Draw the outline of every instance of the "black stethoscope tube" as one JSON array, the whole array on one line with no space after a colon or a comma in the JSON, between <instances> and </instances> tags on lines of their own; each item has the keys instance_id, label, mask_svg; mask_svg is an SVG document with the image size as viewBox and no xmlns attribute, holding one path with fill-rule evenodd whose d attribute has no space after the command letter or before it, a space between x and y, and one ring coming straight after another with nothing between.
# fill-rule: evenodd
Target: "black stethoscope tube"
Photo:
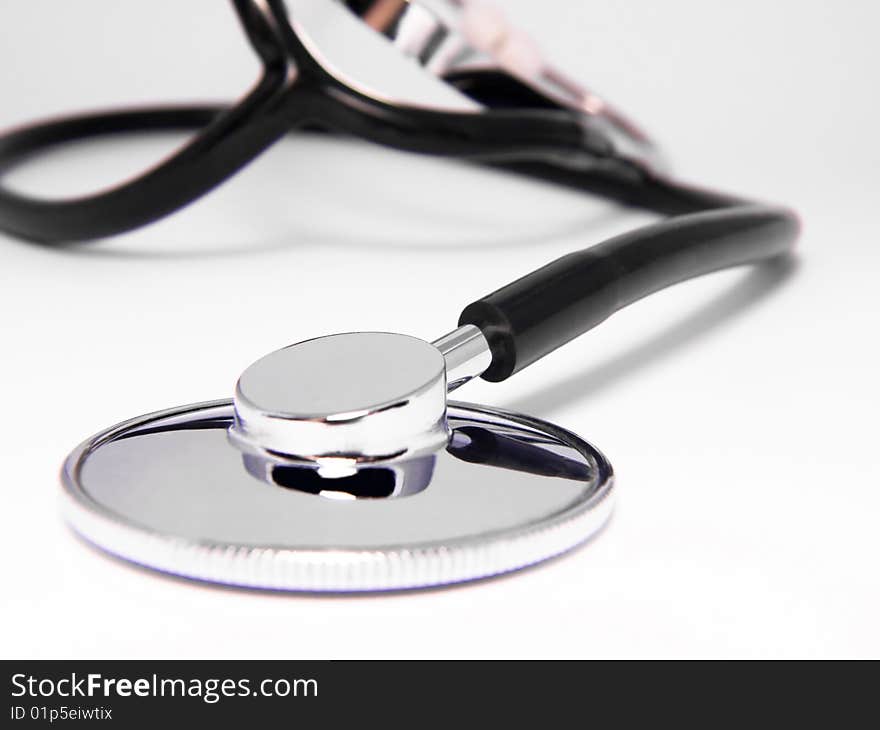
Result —
<instances>
[{"instance_id":1,"label":"black stethoscope tube","mask_svg":"<svg viewBox=\"0 0 880 730\"><path fill-rule=\"evenodd\" d=\"M0 186L0 229L19 238L45 243L81 242L123 233L156 220L188 204L228 178L281 136L291 131L291 120L251 119L244 123L250 99L262 96L259 86L241 104L231 108L218 105L175 105L135 108L83 114L25 126L0 135L0 175L38 154L64 144L102 136L201 129L200 133L191 143L159 165L131 181L97 194L65 200L36 199ZM615 160L605 168L576 169L539 160L502 161L500 152L481 161L488 166L547 181L660 214L675 215L729 206L741 202L726 195L674 183ZM300 128L316 131L326 128L316 120L301 123ZM513 157L527 154L521 149L507 151ZM468 158L478 160L480 150L475 147Z\"/></svg>"},{"instance_id":2,"label":"black stethoscope tube","mask_svg":"<svg viewBox=\"0 0 880 730\"><path fill-rule=\"evenodd\" d=\"M592 247L562 257L465 307L458 325L475 324L487 338L492 352L492 364L482 377L494 382L503 380L605 320L616 311L656 291L676 283L725 268L755 263L787 253L797 238L799 227L797 216L784 208L744 204L733 207L685 215L618 236Z\"/></svg>"},{"instance_id":3,"label":"black stethoscope tube","mask_svg":"<svg viewBox=\"0 0 880 730\"><path fill-rule=\"evenodd\" d=\"M0 136L0 174L26 157L54 145L99 135L187 128L208 124L194 139L173 155L139 177L104 192L68 200L37 199L0 186L0 229L17 237L43 243L77 242L115 235L155 221L206 194L287 133L296 129L315 128L352 135L398 149L483 161L526 161L552 158L581 160L586 164L599 160L612 167L626 164L614 158L608 140L569 111L549 109L488 110L477 113L438 111L387 103L350 88L326 71L302 44L286 20L276 28L247 0L233 2L248 36L263 65L262 75L252 90L233 107L157 107L70 117L17 129ZM275 14L284 18L283 4L271 2Z\"/></svg>"},{"instance_id":4,"label":"black stethoscope tube","mask_svg":"<svg viewBox=\"0 0 880 730\"><path fill-rule=\"evenodd\" d=\"M236 106L178 106L143 108L71 117L25 127L0 136L0 174L40 151L67 142L102 135L204 127L198 135L171 157L133 180L103 192L69 200L40 200L0 187L0 229L19 237L46 243L81 241L117 234L154 221L203 195L260 154L264 149L292 130L307 129L350 134L399 149L468 159L675 217L561 258L466 307L459 323L476 325L486 336L494 357L485 379L502 380L602 321L613 312L663 287L719 269L761 261L788 252L798 233L798 219L791 211L685 186L663 179L637 163L615 156L607 140L576 115L559 109L490 109L477 113L454 113L388 104L350 88L327 72L301 43L285 14L283 3L270 0L275 24L249 0L233 0L240 20L263 65L263 74L253 89ZM492 74L470 78L458 76L457 84L480 84L480 95L493 94Z\"/></svg>"},{"instance_id":5,"label":"black stethoscope tube","mask_svg":"<svg viewBox=\"0 0 880 730\"><path fill-rule=\"evenodd\" d=\"M484 379L501 381L606 319L611 313L662 288L719 269L756 262L788 252L799 232L797 215L784 208L751 203L717 193L678 185L646 173L626 175L612 174L595 169L577 170L542 162L494 162L490 165L675 217L563 257L473 303L464 309L458 324L475 324L486 334L494 359ZM208 189L251 160L270 132L265 126L248 124L237 133L225 134L242 112L242 105L230 112L213 106L176 106L111 112L70 118L28 127L0 138L0 170L48 147L88 137L145 131L174 130L209 125L194 145L129 185L90 197L67 201L37 201L0 188L0 226L21 235L15 224L26 226L27 237L47 242L76 239L75 231L93 236L109 235L141 225L180 207L181 198L193 199L206 191L207 175L213 177ZM286 120L271 133L283 135L291 128ZM217 144L211 148L208 141L217 135Z\"/></svg>"},{"instance_id":6,"label":"black stethoscope tube","mask_svg":"<svg viewBox=\"0 0 880 730\"><path fill-rule=\"evenodd\" d=\"M0 137L0 175L28 158L58 145L100 136L163 131L182 131L202 127L197 136L174 155L133 180L97 194L65 200L31 198L0 185L0 230L23 239L49 244L87 241L123 233L164 217L209 192L290 131L301 129L348 133L397 149L500 164L507 158L516 160L574 153L600 154L600 142L584 145L582 132L576 138L567 118L550 112L533 112L532 125L506 112L486 112L465 121L466 115L452 115L470 134L418 126L405 113L406 123L400 118L364 116L361 112L309 92L305 87L292 87L281 109L269 111L259 108L265 91L262 82L237 106L162 106L94 113L43 122L7 132ZM526 131L547 126L569 133L542 142Z\"/></svg>"}]
</instances>

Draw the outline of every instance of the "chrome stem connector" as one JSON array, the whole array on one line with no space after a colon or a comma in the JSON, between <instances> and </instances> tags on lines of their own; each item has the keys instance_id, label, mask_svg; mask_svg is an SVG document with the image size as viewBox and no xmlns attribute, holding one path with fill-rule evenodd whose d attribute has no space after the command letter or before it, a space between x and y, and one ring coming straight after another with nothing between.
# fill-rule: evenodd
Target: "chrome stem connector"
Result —
<instances>
[{"instance_id":1,"label":"chrome stem connector","mask_svg":"<svg viewBox=\"0 0 880 730\"><path fill-rule=\"evenodd\" d=\"M463 325L431 343L435 347L439 350L444 357L446 365L447 392L451 392L461 386L480 375L488 369L492 361L492 355L488 342L480 329L473 325Z\"/></svg>"}]
</instances>

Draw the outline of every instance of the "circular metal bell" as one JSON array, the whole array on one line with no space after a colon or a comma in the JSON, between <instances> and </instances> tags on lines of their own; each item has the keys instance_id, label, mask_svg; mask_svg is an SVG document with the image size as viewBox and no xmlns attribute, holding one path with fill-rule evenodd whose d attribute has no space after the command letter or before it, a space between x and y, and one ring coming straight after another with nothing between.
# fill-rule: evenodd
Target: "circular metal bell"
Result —
<instances>
[{"instance_id":1,"label":"circular metal bell","mask_svg":"<svg viewBox=\"0 0 880 730\"><path fill-rule=\"evenodd\" d=\"M381 460L432 452L444 446L448 438L445 416L447 387L444 357L435 346L414 337L382 332L356 332L326 336L297 343L260 358L241 375L235 391L235 425L229 434L245 449L330 463L334 460L359 462Z\"/></svg>"},{"instance_id":2,"label":"circular metal bell","mask_svg":"<svg viewBox=\"0 0 880 730\"><path fill-rule=\"evenodd\" d=\"M602 454L571 433L538 420L466 404L449 403L447 446L429 455L361 466L347 476L321 476L319 464L293 460L254 463L226 436L235 419L232 402L222 401L168 410L134 419L93 436L70 455L63 470L65 518L86 540L118 556L158 570L207 581L258 588L315 591L361 591L413 588L475 579L520 568L564 552L589 538L605 523L611 511L612 471ZM415 484L412 495L406 496L409 481Z\"/></svg>"},{"instance_id":3,"label":"circular metal bell","mask_svg":"<svg viewBox=\"0 0 880 730\"><path fill-rule=\"evenodd\" d=\"M237 384L234 400L188 406L139 417L92 437L69 456L62 473L67 518L75 530L97 546L141 565L197 579L261 588L318 591L354 591L411 588L474 579L523 567L572 548L598 530L611 512L612 469L598 451L575 435L539 420L467 404L446 402L447 375L456 386L489 366L488 347L478 329L465 326L432 344L410 337L386 333L350 333L308 340L270 354L248 367Z\"/></svg>"}]
</instances>

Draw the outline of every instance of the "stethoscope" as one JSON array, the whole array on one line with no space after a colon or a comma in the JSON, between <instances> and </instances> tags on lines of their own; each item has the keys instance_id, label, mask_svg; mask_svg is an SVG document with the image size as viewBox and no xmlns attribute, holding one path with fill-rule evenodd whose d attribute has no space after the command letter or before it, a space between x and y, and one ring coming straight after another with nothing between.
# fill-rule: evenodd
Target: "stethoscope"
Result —
<instances>
[{"instance_id":1,"label":"stethoscope","mask_svg":"<svg viewBox=\"0 0 880 730\"><path fill-rule=\"evenodd\" d=\"M673 284L726 267L757 263L789 253L799 229L791 211L676 185L660 175L653 145L623 116L553 71L486 7L453 2L441 12L436 4L400 0L293 2L236 0L235 8L266 69L259 84L237 107L221 112L208 109L137 110L65 119L25 128L0 138L0 166L58 142L101 133L186 125L210 119L208 127L182 151L142 177L99 195L71 201L39 201L0 191L0 223L8 232L46 242L91 238L130 229L169 213L216 185L293 127L352 133L390 146L477 160L676 216L558 259L464 307L454 330L432 341L386 332L351 332L302 341L260 358L241 374L231 400L196 404L136 417L89 438L66 459L62 474L65 515L77 533L104 550L150 568L202 580L252 587L312 591L364 591L420 587L469 580L514 570L572 549L597 532L611 514L613 470L599 450L569 431L530 416L449 400L447 394L476 378L501 382L640 298ZM343 24L381 40L383 52L409 56L481 108L452 112L389 101L363 80L344 75L324 53L314 13L336 12L330 31L339 35Z\"/></svg>"}]
</instances>

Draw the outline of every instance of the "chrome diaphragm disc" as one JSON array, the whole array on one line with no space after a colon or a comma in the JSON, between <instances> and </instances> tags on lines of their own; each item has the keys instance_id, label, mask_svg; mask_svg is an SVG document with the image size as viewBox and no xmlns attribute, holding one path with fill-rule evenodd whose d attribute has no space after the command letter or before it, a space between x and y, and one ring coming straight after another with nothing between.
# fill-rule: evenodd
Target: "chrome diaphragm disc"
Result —
<instances>
[{"instance_id":1,"label":"chrome diaphragm disc","mask_svg":"<svg viewBox=\"0 0 880 730\"><path fill-rule=\"evenodd\" d=\"M161 571L210 582L269 589L348 592L414 588L470 580L518 569L571 549L598 531L611 513L612 468L598 450L571 433L540 420L470 404L450 402L447 415L450 437L444 449L410 458L355 465L336 458L318 462L242 451L228 433L235 419L231 401L218 401L176 408L135 418L91 437L69 456L62 471L65 515L74 530L94 545L119 557Z\"/></svg>"}]
</instances>

